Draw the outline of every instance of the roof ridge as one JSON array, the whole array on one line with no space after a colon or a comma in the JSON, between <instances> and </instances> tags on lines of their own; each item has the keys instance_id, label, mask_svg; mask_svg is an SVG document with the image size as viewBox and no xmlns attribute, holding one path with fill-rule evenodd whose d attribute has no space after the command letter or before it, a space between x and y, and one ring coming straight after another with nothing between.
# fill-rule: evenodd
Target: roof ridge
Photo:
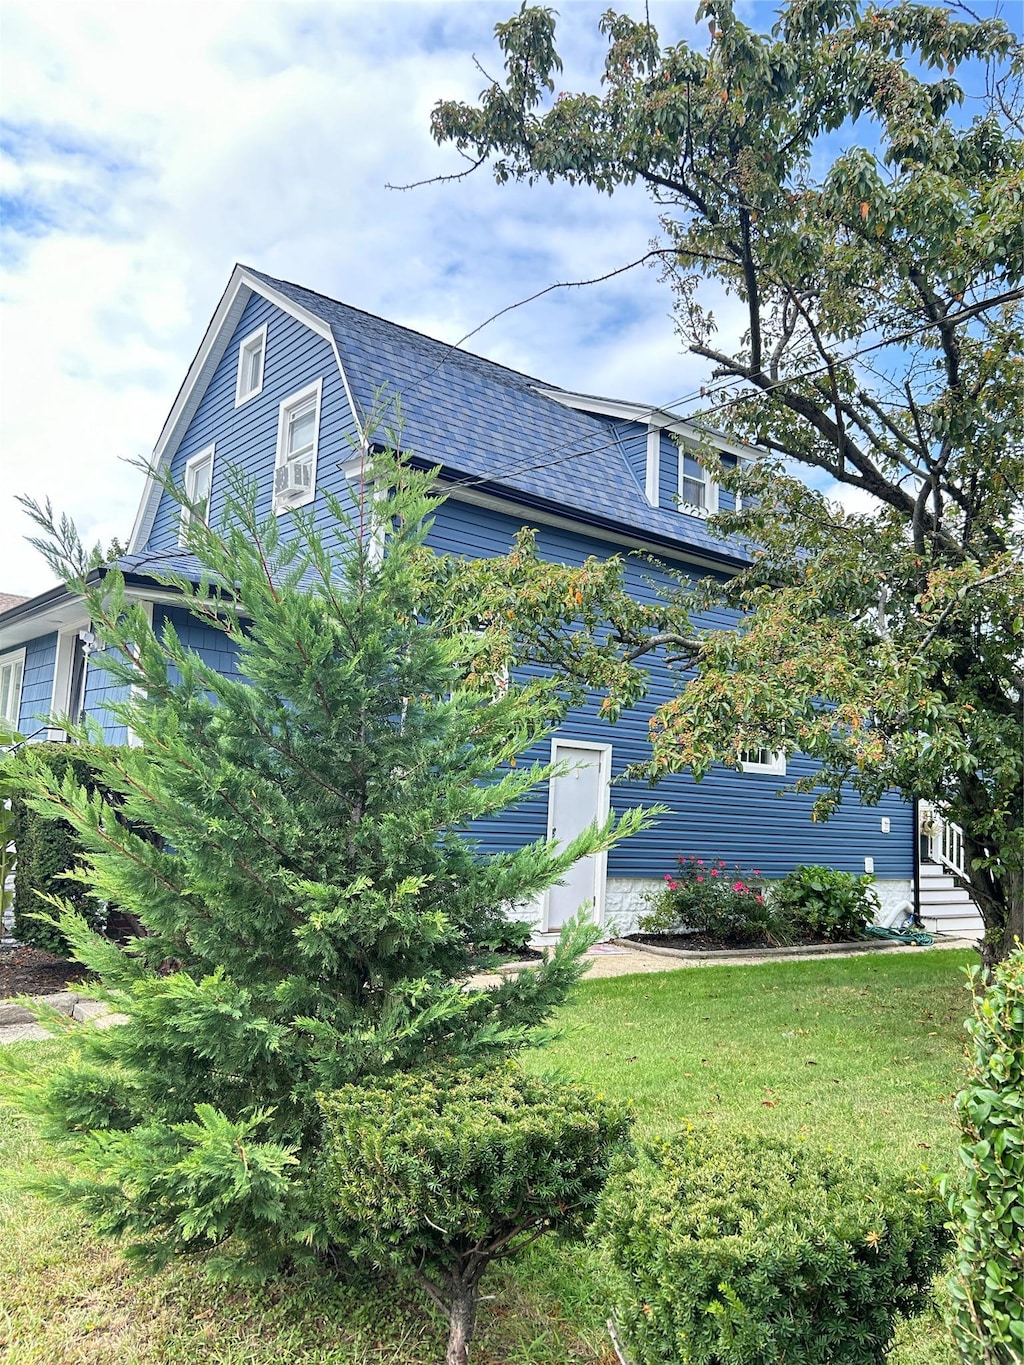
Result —
<instances>
[{"instance_id":1,"label":"roof ridge","mask_svg":"<svg viewBox=\"0 0 1024 1365\"><path fill-rule=\"evenodd\" d=\"M483 363L548 389L564 392L573 392L557 384L481 355L477 352L466 349L461 344L448 342L403 324L301 284L274 276L239 262L240 268L256 276L271 285L283 285L321 299L328 303L368 318L455 353Z\"/></svg>"}]
</instances>

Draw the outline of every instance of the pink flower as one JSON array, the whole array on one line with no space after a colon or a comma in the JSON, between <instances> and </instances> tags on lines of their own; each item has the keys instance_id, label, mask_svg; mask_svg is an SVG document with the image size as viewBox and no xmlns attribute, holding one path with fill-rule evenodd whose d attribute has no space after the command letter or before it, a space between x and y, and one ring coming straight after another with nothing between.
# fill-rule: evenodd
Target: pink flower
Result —
<instances>
[{"instance_id":1,"label":"pink flower","mask_svg":"<svg viewBox=\"0 0 1024 1365\"><path fill-rule=\"evenodd\" d=\"M699 883L704 881L704 877L700 875L699 874L695 880Z\"/></svg>"},{"instance_id":2,"label":"pink flower","mask_svg":"<svg viewBox=\"0 0 1024 1365\"><path fill-rule=\"evenodd\" d=\"M719 874L719 871L716 867L711 869L711 875L716 878Z\"/></svg>"},{"instance_id":3,"label":"pink flower","mask_svg":"<svg viewBox=\"0 0 1024 1365\"><path fill-rule=\"evenodd\" d=\"M754 894L756 894L756 898L759 903L763 903L763 895L759 892Z\"/></svg>"},{"instance_id":4,"label":"pink flower","mask_svg":"<svg viewBox=\"0 0 1024 1365\"><path fill-rule=\"evenodd\" d=\"M699 866L703 866L703 860L699 859L696 860L696 865Z\"/></svg>"},{"instance_id":5,"label":"pink flower","mask_svg":"<svg viewBox=\"0 0 1024 1365\"><path fill-rule=\"evenodd\" d=\"M755 876L759 876L760 874L759 870L757 869L753 869L752 871L752 875Z\"/></svg>"},{"instance_id":6,"label":"pink flower","mask_svg":"<svg viewBox=\"0 0 1024 1365\"><path fill-rule=\"evenodd\" d=\"M668 883L669 889L673 890L677 889L677 883L674 881L669 881Z\"/></svg>"},{"instance_id":7,"label":"pink flower","mask_svg":"<svg viewBox=\"0 0 1024 1365\"><path fill-rule=\"evenodd\" d=\"M736 892L746 892L747 888L743 882L738 880L739 881L734 882L732 889Z\"/></svg>"},{"instance_id":8,"label":"pink flower","mask_svg":"<svg viewBox=\"0 0 1024 1365\"><path fill-rule=\"evenodd\" d=\"M663 879L667 881L665 882L671 882L671 874L666 873Z\"/></svg>"}]
</instances>

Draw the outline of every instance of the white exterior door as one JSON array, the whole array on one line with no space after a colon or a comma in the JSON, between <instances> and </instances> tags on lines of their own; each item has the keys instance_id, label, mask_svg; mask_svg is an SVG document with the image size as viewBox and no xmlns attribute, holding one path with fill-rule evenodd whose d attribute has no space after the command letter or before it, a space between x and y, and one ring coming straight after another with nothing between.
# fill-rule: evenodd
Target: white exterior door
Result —
<instances>
[{"instance_id":1,"label":"white exterior door","mask_svg":"<svg viewBox=\"0 0 1024 1365\"><path fill-rule=\"evenodd\" d=\"M608 815L611 746L554 739L552 743L552 762L572 765L568 771L552 778L549 785L548 835L560 844L566 844L595 822L603 822ZM545 897L544 930L556 933L584 904L592 903L592 914L597 923L603 922L606 853L599 853L581 859L568 870L562 883L551 887Z\"/></svg>"}]
</instances>

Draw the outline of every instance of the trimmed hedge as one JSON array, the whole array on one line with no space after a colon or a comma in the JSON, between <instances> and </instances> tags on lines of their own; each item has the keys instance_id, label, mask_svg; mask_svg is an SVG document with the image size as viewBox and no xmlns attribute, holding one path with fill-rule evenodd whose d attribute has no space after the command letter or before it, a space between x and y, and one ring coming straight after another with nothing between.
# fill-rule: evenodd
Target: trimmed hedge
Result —
<instances>
[{"instance_id":1,"label":"trimmed hedge","mask_svg":"<svg viewBox=\"0 0 1024 1365\"><path fill-rule=\"evenodd\" d=\"M333 1235L350 1256L369 1266L388 1264L415 1281L448 1313L451 1333L445 1361L457 1365L467 1360L482 1276L493 1261L514 1255L541 1235L581 1236L589 1223L615 1156L628 1140L631 1120L627 1106L606 1102L578 1084L547 1082L510 1065L476 1074L447 1073L400 1075L348 1086L321 1098L327 1136L322 1199Z\"/></svg>"},{"instance_id":2,"label":"trimmed hedge","mask_svg":"<svg viewBox=\"0 0 1024 1365\"><path fill-rule=\"evenodd\" d=\"M688 1130L672 1139L653 1142L637 1165L611 1179L600 1207L594 1229L609 1269L612 1304L637 1365L878 1365L892 1340L896 1316L921 1310L948 1242L942 1201L929 1181L882 1170L848 1156L755 1135Z\"/></svg>"},{"instance_id":3,"label":"trimmed hedge","mask_svg":"<svg viewBox=\"0 0 1024 1365\"><path fill-rule=\"evenodd\" d=\"M11 779L6 777L4 789L11 802L16 853L14 881L15 938L23 944L66 956L70 953L67 940L58 928L36 917L53 911L43 896L52 895L67 899L92 928L104 930L107 919L106 907L99 904L82 884L63 875L81 861L81 850L76 834L66 821L48 818L30 807ZM34 754L41 758L61 782L69 774L91 793L103 789L97 779L93 746L61 743L44 743L33 746Z\"/></svg>"},{"instance_id":4,"label":"trimmed hedge","mask_svg":"<svg viewBox=\"0 0 1024 1365\"><path fill-rule=\"evenodd\" d=\"M1024 947L1020 947L995 969L989 989L982 991L981 968L973 969L974 1017L966 1025L970 1036L968 1086L956 1096L955 1105L961 1129L960 1158L966 1170L966 1187L945 1182L957 1245L956 1268L948 1287L954 1307L953 1334L962 1360L970 1365L1020 1365L1024 1360Z\"/></svg>"}]
</instances>

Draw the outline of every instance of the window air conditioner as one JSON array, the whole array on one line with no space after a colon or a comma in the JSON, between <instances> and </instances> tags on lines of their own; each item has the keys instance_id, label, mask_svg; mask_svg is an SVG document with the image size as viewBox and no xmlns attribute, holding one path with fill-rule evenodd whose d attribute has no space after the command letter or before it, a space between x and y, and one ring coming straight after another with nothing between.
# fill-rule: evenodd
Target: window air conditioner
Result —
<instances>
[{"instance_id":1,"label":"window air conditioner","mask_svg":"<svg viewBox=\"0 0 1024 1365\"><path fill-rule=\"evenodd\" d=\"M276 497L294 499L309 492L312 486L311 467L307 462L291 462L277 468L275 472L274 492Z\"/></svg>"}]
</instances>

